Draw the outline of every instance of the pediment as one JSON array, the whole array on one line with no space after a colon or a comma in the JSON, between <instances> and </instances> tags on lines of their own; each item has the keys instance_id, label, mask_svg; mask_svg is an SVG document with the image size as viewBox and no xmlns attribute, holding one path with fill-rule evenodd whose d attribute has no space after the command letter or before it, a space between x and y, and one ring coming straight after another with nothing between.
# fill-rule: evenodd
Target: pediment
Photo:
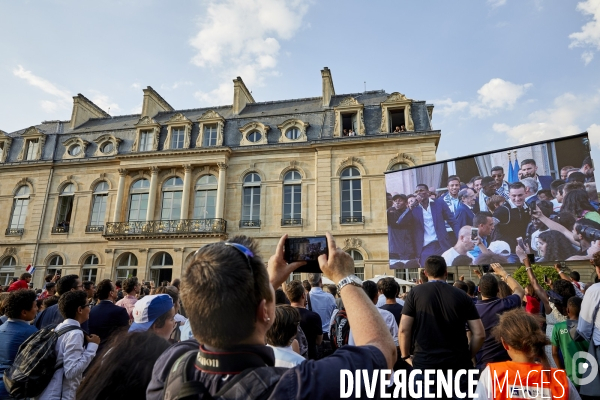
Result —
<instances>
[{"instance_id":1,"label":"pediment","mask_svg":"<svg viewBox=\"0 0 600 400\"><path fill-rule=\"evenodd\" d=\"M412 102L412 99L407 98L405 95L398 92L393 92L395 93L390 94L387 98L382 104L392 103L405 102Z\"/></svg>"},{"instance_id":2,"label":"pediment","mask_svg":"<svg viewBox=\"0 0 600 400\"><path fill-rule=\"evenodd\" d=\"M147 116L140 118L140 120L133 126L160 126L154 119L148 116Z\"/></svg>"},{"instance_id":3,"label":"pediment","mask_svg":"<svg viewBox=\"0 0 600 400\"><path fill-rule=\"evenodd\" d=\"M38 137L45 136L45 133L40 130L34 126L32 126L28 128L21 134L21 136L26 137Z\"/></svg>"},{"instance_id":4,"label":"pediment","mask_svg":"<svg viewBox=\"0 0 600 400\"><path fill-rule=\"evenodd\" d=\"M183 123L188 124L192 124L192 121L186 117L181 113L175 113L167 122L167 124Z\"/></svg>"},{"instance_id":5,"label":"pediment","mask_svg":"<svg viewBox=\"0 0 600 400\"><path fill-rule=\"evenodd\" d=\"M120 143L123 141L119 138L118 138L111 134L105 134L93 140L96 144L100 144L107 141L111 141L118 144L119 143Z\"/></svg>"},{"instance_id":6,"label":"pediment","mask_svg":"<svg viewBox=\"0 0 600 400\"><path fill-rule=\"evenodd\" d=\"M213 110L209 110L204 113L198 118L198 121L206 120L219 119L223 120L224 119L220 114Z\"/></svg>"},{"instance_id":7,"label":"pediment","mask_svg":"<svg viewBox=\"0 0 600 400\"><path fill-rule=\"evenodd\" d=\"M349 96L345 98L338 104L338 107L343 107L360 106L362 105L353 97L351 96Z\"/></svg>"},{"instance_id":8,"label":"pediment","mask_svg":"<svg viewBox=\"0 0 600 400\"><path fill-rule=\"evenodd\" d=\"M61 143L66 147L70 146L74 144L79 144L85 146L86 146L90 143L78 137L73 137Z\"/></svg>"}]
</instances>

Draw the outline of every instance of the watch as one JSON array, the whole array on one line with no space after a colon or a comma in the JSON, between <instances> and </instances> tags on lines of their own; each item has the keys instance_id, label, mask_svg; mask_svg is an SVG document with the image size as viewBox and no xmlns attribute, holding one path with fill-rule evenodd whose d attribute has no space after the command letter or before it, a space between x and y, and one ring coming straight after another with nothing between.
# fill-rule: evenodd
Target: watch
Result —
<instances>
[{"instance_id":1,"label":"watch","mask_svg":"<svg viewBox=\"0 0 600 400\"><path fill-rule=\"evenodd\" d=\"M340 280L338 284L337 283L338 293L341 293L341 289L345 286L349 284L362 288L362 282L356 275L352 274L351 274Z\"/></svg>"}]
</instances>

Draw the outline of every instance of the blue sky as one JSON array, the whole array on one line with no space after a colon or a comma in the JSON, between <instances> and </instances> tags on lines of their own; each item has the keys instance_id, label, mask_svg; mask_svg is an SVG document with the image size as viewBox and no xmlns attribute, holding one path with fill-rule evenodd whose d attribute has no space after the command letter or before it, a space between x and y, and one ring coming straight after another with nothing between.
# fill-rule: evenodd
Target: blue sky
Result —
<instances>
[{"instance_id":1,"label":"blue sky","mask_svg":"<svg viewBox=\"0 0 600 400\"><path fill-rule=\"evenodd\" d=\"M321 95L320 69L327 66L331 69L337 94L367 90L382 89L434 104L433 127L443 131L437 159L452 157L590 131L594 158L600 161L600 0L570 1L523 0L437 1L374 1L222 0L175 2L146 0L89 2L60 0L39 2L0 0L2 23L0 77L0 130L11 132L48 120L69 120L73 96L80 92L114 116L141 111L142 87L153 86L176 110L232 103L233 78L241 75L257 102Z\"/></svg>"}]
</instances>

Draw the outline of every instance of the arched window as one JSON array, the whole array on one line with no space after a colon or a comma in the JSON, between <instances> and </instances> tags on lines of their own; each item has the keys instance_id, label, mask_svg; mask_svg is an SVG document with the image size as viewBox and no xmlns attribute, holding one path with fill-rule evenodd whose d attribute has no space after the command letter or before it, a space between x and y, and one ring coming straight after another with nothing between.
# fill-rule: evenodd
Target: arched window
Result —
<instances>
[{"instance_id":1,"label":"arched window","mask_svg":"<svg viewBox=\"0 0 600 400\"><path fill-rule=\"evenodd\" d=\"M362 214L362 203L361 182L360 173L358 169L354 167L350 167L343 170L341 174L341 223L360 223L364 222Z\"/></svg>"},{"instance_id":2,"label":"arched window","mask_svg":"<svg viewBox=\"0 0 600 400\"><path fill-rule=\"evenodd\" d=\"M68 233L70 226L73 207L75 187L73 183L68 183L62 190L59 196L59 198L56 219L54 228L52 230L53 233Z\"/></svg>"},{"instance_id":3,"label":"arched window","mask_svg":"<svg viewBox=\"0 0 600 400\"><path fill-rule=\"evenodd\" d=\"M354 261L355 269L354 274L359 278L364 281L364 260L362 254L358 251L354 249L348 250L348 254L352 257Z\"/></svg>"},{"instance_id":4,"label":"arched window","mask_svg":"<svg viewBox=\"0 0 600 400\"><path fill-rule=\"evenodd\" d=\"M217 178L213 175L205 175L198 179L195 188L195 194L193 215L193 219L210 219L215 218L216 212L217 181Z\"/></svg>"},{"instance_id":5,"label":"arched window","mask_svg":"<svg viewBox=\"0 0 600 400\"><path fill-rule=\"evenodd\" d=\"M16 262L15 258L11 256L5 258L0 266L0 285L5 286L9 285L14 275L15 270Z\"/></svg>"},{"instance_id":6,"label":"arched window","mask_svg":"<svg viewBox=\"0 0 600 400\"><path fill-rule=\"evenodd\" d=\"M299 138L301 134L300 130L296 127L292 127L286 131L286 136L287 138L292 140L296 140Z\"/></svg>"},{"instance_id":7,"label":"arched window","mask_svg":"<svg viewBox=\"0 0 600 400\"><path fill-rule=\"evenodd\" d=\"M240 223L240 227L260 227L260 207L261 177L256 173L250 173L244 178L243 187L243 194L242 217Z\"/></svg>"},{"instance_id":8,"label":"arched window","mask_svg":"<svg viewBox=\"0 0 600 400\"><path fill-rule=\"evenodd\" d=\"M395 171L404 169L409 167L408 164L404 163L396 163L388 170L393 171Z\"/></svg>"},{"instance_id":9,"label":"arched window","mask_svg":"<svg viewBox=\"0 0 600 400\"><path fill-rule=\"evenodd\" d=\"M97 267L99 260L97 256L91 253L85 260L82 267L82 272L81 281L89 281L96 282L97 272Z\"/></svg>"},{"instance_id":10,"label":"arched window","mask_svg":"<svg viewBox=\"0 0 600 400\"><path fill-rule=\"evenodd\" d=\"M161 220L180 220L183 188L183 182L181 178L177 177L169 178L163 185L162 194L162 199Z\"/></svg>"},{"instance_id":11,"label":"arched window","mask_svg":"<svg viewBox=\"0 0 600 400\"><path fill-rule=\"evenodd\" d=\"M161 282L168 281L169 283L172 279L173 260L170 254L165 252L159 252L154 258L151 267L151 278L155 283L158 288Z\"/></svg>"},{"instance_id":12,"label":"arched window","mask_svg":"<svg viewBox=\"0 0 600 400\"><path fill-rule=\"evenodd\" d=\"M46 275L50 274L55 275L57 271L64 263L63 258L59 255L55 255L55 256L51 258L47 268Z\"/></svg>"},{"instance_id":13,"label":"arched window","mask_svg":"<svg viewBox=\"0 0 600 400\"><path fill-rule=\"evenodd\" d=\"M145 221L148 206L149 190L150 185L148 179L139 179L131 187L130 193L129 206L128 221Z\"/></svg>"},{"instance_id":14,"label":"arched window","mask_svg":"<svg viewBox=\"0 0 600 400\"><path fill-rule=\"evenodd\" d=\"M252 131L254 132L250 132L247 137L248 141L253 143L257 142L261 140L262 136L261 132L257 131Z\"/></svg>"},{"instance_id":15,"label":"arched window","mask_svg":"<svg viewBox=\"0 0 600 400\"><path fill-rule=\"evenodd\" d=\"M102 232L104 227L104 223L106 211L106 207L109 187L107 182L103 181L96 185L93 192L92 205L92 211L90 221L88 227L86 228L86 232Z\"/></svg>"},{"instance_id":16,"label":"arched window","mask_svg":"<svg viewBox=\"0 0 600 400\"><path fill-rule=\"evenodd\" d=\"M124 253L120 258L117 266L116 273L116 280L124 280L137 275L137 271L138 261L136 256L132 253Z\"/></svg>"},{"instance_id":17,"label":"arched window","mask_svg":"<svg viewBox=\"0 0 600 400\"><path fill-rule=\"evenodd\" d=\"M24 228L30 197L30 190L28 186L24 185L17 190L17 192L14 197L10 223L10 225L7 231L7 235L22 235L24 232Z\"/></svg>"},{"instance_id":18,"label":"arched window","mask_svg":"<svg viewBox=\"0 0 600 400\"><path fill-rule=\"evenodd\" d=\"M285 174L283 182L283 212L282 225L302 225L301 212L301 176L299 172L295 170L291 170Z\"/></svg>"}]
</instances>

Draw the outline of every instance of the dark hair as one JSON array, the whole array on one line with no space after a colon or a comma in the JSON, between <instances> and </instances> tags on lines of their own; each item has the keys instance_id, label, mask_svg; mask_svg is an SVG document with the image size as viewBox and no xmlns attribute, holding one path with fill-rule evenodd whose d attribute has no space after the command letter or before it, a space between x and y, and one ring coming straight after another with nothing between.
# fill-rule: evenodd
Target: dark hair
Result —
<instances>
[{"instance_id":1,"label":"dark hair","mask_svg":"<svg viewBox=\"0 0 600 400\"><path fill-rule=\"evenodd\" d=\"M19 278L20 280L24 280L28 278L32 278L32 275L30 273L24 272L26 273L22 273Z\"/></svg>"},{"instance_id":2,"label":"dark hair","mask_svg":"<svg viewBox=\"0 0 600 400\"><path fill-rule=\"evenodd\" d=\"M579 172L573 172L567 177L567 181L568 183L572 182L576 182L585 183L585 176L583 173Z\"/></svg>"},{"instance_id":3,"label":"dark hair","mask_svg":"<svg viewBox=\"0 0 600 400\"><path fill-rule=\"evenodd\" d=\"M60 296L58 303L58 306L60 313L65 319L68 318L74 319L76 317L79 306L80 307L84 308L87 304L87 294L83 291L77 290L67 292Z\"/></svg>"},{"instance_id":4,"label":"dark hair","mask_svg":"<svg viewBox=\"0 0 600 400\"><path fill-rule=\"evenodd\" d=\"M468 266L472 264L473 264L473 262L472 258L467 255L457 255L459 256L455 257L451 264L451 266Z\"/></svg>"},{"instance_id":5,"label":"dark hair","mask_svg":"<svg viewBox=\"0 0 600 400\"><path fill-rule=\"evenodd\" d=\"M568 212L560 212L552 219L570 231L573 229L574 225L577 221L574 216L574 215Z\"/></svg>"},{"instance_id":6,"label":"dark hair","mask_svg":"<svg viewBox=\"0 0 600 400\"><path fill-rule=\"evenodd\" d=\"M306 279L302 281L302 284L306 290L310 292L311 288L310 283Z\"/></svg>"},{"instance_id":7,"label":"dark hair","mask_svg":"<svg viewBox=\"0 0 600 400\"><path fill-rule=\"evenodd\" d=\"M565 184L566 183L564 180L560 179L553 180L550 186L551 190L557 191L560 186Z\"/></svg>"},{"instance_id":8,"label":"dark hair","mask_svg":"<svg viewBox=\"0 0 600 400\"><path fill-rule=\"evenodd\" d=\"M466 293L468 293L468 286L464 281L460 281L460 280L454 282L453 286L465 292Z\"/></svg>"},{"instance_id":9,"label":"dark hair","mask_svg":"<svg viewBox=\"0 0 600 400\"><path fill-rule=\"evenodd\" d=\"M581 278L580 279L580 275L578 271L571 271L569 275L571 279L572 279L577 282L579 282Z\"/></svg>"},{"instance_id":10,"label":"dark hair","mask_svg":"<svg viewBox=\"0 0 600 400\"><path fill-rule=\"evenodd\" d=\"M298 326L300 322L300 313L296 308L289 305L277 305L275 311L275 319L272 325L266 334L266 340L268 344L278 347L287 347L296 336L298 332Z\"/></svg>"},{"instance_id":11,"label":"dark hair","mask_svg":"<svg viewBox=\"0 0 600 400\"><path fill-rule=\"evenodd\" d=\"M482 296L489 298L497 296L499 291L498 281L496 277L490 274L486 274L481 277L479 284L479 290Z\"/></svg>"},{"instance_id":12,"label":"dark hair","mask_svg":"<svg viewBox=\"0 0 600 400\"><path fill-rule=\"evenodd\" d=\"M516 350L525 353L528 358L532 361L536 359L540 361L544 369L550 369L549 362L545 352L545 346L550 343L544 332L540 329L540 318L525 312L521 307L513 310L507 311L500 315L499 324L492 330L492 334L499 343L503 341Z\"/></svg>"},{"instance_id":13,"label":"dark hair","mask_svg":"<svg viewBox=\"0 0 600 400\"><path fill-rule=\"evenodd\" d=\"M469 183L473 183L477 180L480 180L484 178L481 176L474 176L470 179Z\"/></svg>"},{"instance_id":14,"label":"dark hair","mask_svg":"<svg viewBox=\"0 0 600 400\"><path fill-rule=\"evenodd\" d=\"M587 192L584 183L578 182L574 181L576 182L567 182L564 186L563 190L564 194L564 196L570 192L577 190L581 190L586 191L586 195L587 197Z\"/></svg>"},{"instance_id":15,"label":"dark hair","mask_svg":"<svg viewBox=\"0 0 600 400\"><path fill-rule=\"evenodd\" d=\"M151 326L150 329L155 328L159 329L164 327L168 319L172 317L174 314L172 316L171 311L175 308L171 308L156 319ZM175 307L175 302L174 305Z\"/></svg>"},{"instance_id":16,"label":"dark hair","mask_svg":"<svg viewBox=\"0 0 600 400\"><path fill-rule=\"evenodd\" d=\"M19 289L21 290L11 291L6 301L4 307L4 313L8 318L15 319L21 319L21 311L29 311L33 308L33 303L37 297L34 291L27 289Z\"/></svg>"},{"instance_id":17,"label":"dark hair","mask_svg":"<svg viewBox=\"0 0 600 400\"><path fill-rule=\"evenodd\" d=\"M591 158L592 157L588 156L583 160L582 164L582 168L587 165L590 167L593 167L593 163Z\"/></svg>"},{"instance_id":18,"label":"dark hair","mask_svg":"<svg viewBox=\"0 0 600 400\"><path fill-rule=\"evenodd\" d=\"M338 293L337 292L337 285L333 284L330 284L326 286L329 288L330 295L331 294L335 297L336 297Z\"/></svg>"},{"instance_id":19,"label":"dark hair","mask_svg":"<svg viewBox=\"0 0 600 400\"><path fill-rule=\"evenodd\" d=\"M559 279L552 282L552 290L561 296L563 300L562 303L555 303L560 312L564 314L566 313L566 308L568 299L576 295L575 289L572 283L566 280Z\"/></svg>"},{"instance_id":20,"label":"dark hair","mask_svg":"<svg viewBox=\"0 0 600 400\"><path fill-rule=\"evenodd\" d=\"M83 286L85 290L89 290L94 284L94 282L90 281L84 281L83 284Z\"/></svg>"},{"instance_id":21,"label":"dark hair","mask_svg":"<svg viewBox=\"0 0 600 400\"><path fill-rule=\"evenodd\" d=\"M379 280L378 285L381 281L381 291L384 296L388 299L395 299L399 293L400 287L393 277L389 277L385 278Z\"/></svg>"},{"instance_id":22,"label":"dark hair","mask_svg":"<svg viewBox=\"0 0 600 400\"><path fill-rule=\"evenodd\" d=\"M115 282L115 286L119 289L123 288L122 287L122 281L120 280L116 280Z\"/></svg>"},{"instance_id":23,"label":"dark hair","mask_svg":"<svg viewBox=\"0 0 600 400\"><path fill-rule=\"evenodd\" d=\"M138 280L137 277L133 277L126 279L123 284L123 291L128 294L135 290L135 288L138 284Z\"/></svg>"},{"instance_id":24,"label":"dark hair","mask_svg":"<svg viewBox=\"0 0 600 400\"><path fill-rule=\"evenodd\" d=\"M146 388L150 382L154 365L157 360L170 345L166 340L156 335L152 330L140 332L134 332L126 334L113 335L100 355L97 355L97 362L93 363L77 390L77 399L100 400L113 398L140 399L145 397ZM122 357L125 353L128 357Z\"/></svg>"},{"instance_id":25,"label":"dark hair","mask_svg":"<svg viewBox=\"0 0 600 400\"><path fill-rule=\"evenodd\" d=\"M4 309L7 301L10 294L10 292L4 292L0 293L0 315L4 315Z\"/></svg>"},{"instance_id":26,"label":"dark hair","mask_svg":"<svg viewBox=\"0 0 600 400\"><path fill-rule=\"evenodd\" d=\"M447 266L444 258L440 256L434 255L428 257L425 263L425 271L429 278L439 278L444 276L447 272Z\"/></svg>"},{"instance_id":27,"label":"dark hair","mask_svg":"<svg viewBox=\"0 0 600 400\"><path fill-rule=\"evenodd\" d=\"M47 283L46 284L46 291L48 291L52 289L53 288L55 288L56 284L55 282L49 282Z\"/></svg>"},{"instance_id":28,"label":"dark hair","mask_svg":"<svg viewBox=\"0 0 600 400\"><path fill-rule=\"evenodd\" d=\"M305 289L301 281L296 280L292 280L289 284L286 285L285 293L287 297L290 301L295 303L301 300L302 296L305 292Z\"/></svg>"},{"instance_id":29,"label":"dark hair","mask_svg":"<svg viewBox=\"0 0 600 400\"><path fill-rule=\"evenodd\" d=\"M235 247L226 245L222 242L215 243L202 247L183 270L181 295L194 335L200 343L219 348L226 348L241 342L253 333L256 321L256 310L262 300L273 301L267 270L258 251L257 242L246 236L235 236L228 242L241 244L253 252L254 257L248 258Z\"/></svg>"},{"instance_id":30,"label":"dark hair","mask_svg":"<svg viewBox=\"0 0 600 400\"><path fill-rule=\"evenodd\" d=\"M492 166L490 173L496 171L502 171L503 174L504 172L504 171L503 167L499 166L494 166L493 168Z\"/></svg>"},{"instance_id":31,"label":"dark hair","mask_svg":"<svg viewBox=\"0 0 600 400\"><path fill-rule=\"evenodd\" d=\"M576 190L570 191L564 196L562 204L561 211L565 212L569 212L575 216L575 218L581 218L585 211L596 211L589 201L589 197L586 190Z\"/></svg>"},{"instance_id":32,"label":"dark hair","mask_svg":"<svg viewBox=\"0 0 600 400\"><path fill-rule=\"evenodd\" d=\"M567 306L575 311L576 309L575 313L578 317L580 312L583 299L582 299L577 296L573 296L569 298L567 302Z\"/></svg>"},{"instance_id":33,"label":"dark hair","mask_svg":"<svg viewBox=\"0 0 600 400\"><path fill-rule=\"evenodd\" d=\"M525 185L521 182L519 181L520 182L515 182L509 185L509 192L512 189L517 189L515 190L522 189L526 189Z\"/></svg>"},{"instance_id":34,"label":"dark hair","mask_svg":"<svg viewBox=\"0 0 600 400\"><path fill-rule=\"evenodd\" d=\"M60 278L57 283L57 292L59 296L65 294L73 289L77 289L77 282L79 279L79 275L67 275Z\"/></svg>"},{"instance_id":35,"label":"dark hair","mask_svg":"<svg viewBox=\"0 0 600 400\"><path fill-rule=\"evenodd\" d=\"M565 182L564 184L562 184L557 187L557 190L562 196L564 188L566 184Z\"/></svg>"},{"instance_id":36,"label":"dark hair","mask_svg":"<svg viewBox=\"0 0 600 400\"><path fill-rule=\"evenodd\" d=\"M469 280L464 280L465 284L468 286L468 290L467 293L469 296L473 296L475 293L476 286L473 281Z\"/></svg>"},{"instance_id":37,"label":"dark hair","mask_svg":"<svg viewBox=\"0 0 600 400\"><path fill-rule=\"evenodd\" d=\"M521 168L524 165L531 164L535 166L537 166L536 161L533 159L526 159L522 161L521 162Z\"/></svg>"},{"instance_id":38,"label":"dark hair","mask_svg":"<svg viewBox=\"0 0 600 400\"><path fill-rule=\"evenodd\" d=\"M290 302L286 295L282 289L279 288L275 290L275 303L276 305L283 304L290 304Z\"/></svg>"},{"instance_id":39,"label":"dark hair","mask_svg":"<svg viewBox=\"0 0 600 400\"><path fill-rule=\"evenodd\" d=\"M110 293L113 289L113 285L110 279L104 279L99 283L97 287L96 294L98 298L98 300L105 300L109 298L110 294Z\"/></svg>"},{"instance_id":40,"label":"dark hair","mask_svg":"<svg viewBox=\"0 0 600 400\"><path fill-rule=\"evenodd\" d=\"M419 183L415 186L418 188L419 187L423 187L427 189L429 192L429 189L428 185L427 185L423 183Z\"/></svg>"},{"instance_id":41,"label":"dark hair","mask_svg":"<svg viewBox=\"0 0 600 400\"><path fill-rule=\"evenodd\" d=\"M47 275L46 275L44 279L45 279L45 282L49 282L53 279L54 275L50 274L49 274Z\"/></svg>"},{"instance_id":42,"label":"dark hair","mask_svg":"<svg viewBox=\"0 0 600 400\"><path fill-rule=\"evenodd\" d=\"M179 299L180 297L176 287L174 286L162 286L158 288L157 288L155 292L155 294L166 294L170 296L172 300L174 305L176 305L179 303Z\"/></svg>"},{"instance_id":43,"label":"dark hair","mask_svg":"<svg viewBox=\"0 0 600 400\"><path fill-rule=\"evenodd\" d=\"M482 265L496 263L504 264L508 263L508 258L503 256L502 255L491 252L487 253L482 253L477 257L473 263L475 265Z\"/></svg>"},{"instance_id":44,"label":"dark hair","mask_svg":"<svg viewBox=\"0 0 600 400\"><path fill-rule=\"evenodd\" d=\"M553 212L553 205L550 201L542 200L538 200L536 203L540 210L544 216L549 217Z\"/></svg>"},{"instance_id":45,"label":"dark hair","mask_svg":"<svg viewBox=\"0 0 600 400\"><path fill-rule=\"evenodd\" d=\"M576 252L571 243L563 234L557 231L549 230L541 233L538 238L547 244L545 253L541 262L560 261L564 260L576 254Z\"/></svg>"},{"instance_id":46,"label":"dark hair","mask_svg":"<svg viewBox=\"0 0 600 400\"><path fill-rule=\"evenodd\" d=\"M46 309L58 303L59 298L56 296L51 296L44 299L43 298L42 307L44 309Z\"/></svg>"},{"instance_id":47,"label":"dark hair","mask_svg":"<svg viewBox=\"0 0 600 400\"><path fill-rule=\"evenodd\" d=\"M538 191L538 198L539 196L539 195L543 195L547 197L548 198L553 198L553 196L551 190L545 189L543 189Z\"/></svg>"},{"instance_id":48,"label":"dark hair","mask_svg":"<svg viewBox=\"0 0 600 400\"><path fill-rule=\"evenodd\" d=\"M363 281L362 285L363 289L366 293L370 300L375 300L378 296L377 284L374 282L366 280L367 281Z\"/></svg>"},{"instance_id":49,"label":"dark hair","mask_svg":"<svg viewBox=\"0 0 600 400\"><path fill-rule=\"evenodd\" d=\"M447 186L450 182L454 181L458 181L460 184L460 178L456 175L452 175L448 177L447 182Z\"/></svg>"},{"instance_id":50,"label":"dark hair","mask_svg":"<svg viewBox=\"0 0 600 400\"><path fill-rule=\"evenodd\" d=\"M180 288L181 280L177 278L171 281L171 286L173 286L177 288L178 289Z\"/></svg>"},{"instance_id":51,"label":"dark hair","mask_svg":"<svg viewBox=\"0 0 600 400\"><path fill-rule=\"evenodd\" d=\"M493 218L493 215L489 212L480 212L476 214L475 215L473 219L473 227L477 227L480 225L486 225L488 221L488 218Z\"/></svg>"}]
</instances>

